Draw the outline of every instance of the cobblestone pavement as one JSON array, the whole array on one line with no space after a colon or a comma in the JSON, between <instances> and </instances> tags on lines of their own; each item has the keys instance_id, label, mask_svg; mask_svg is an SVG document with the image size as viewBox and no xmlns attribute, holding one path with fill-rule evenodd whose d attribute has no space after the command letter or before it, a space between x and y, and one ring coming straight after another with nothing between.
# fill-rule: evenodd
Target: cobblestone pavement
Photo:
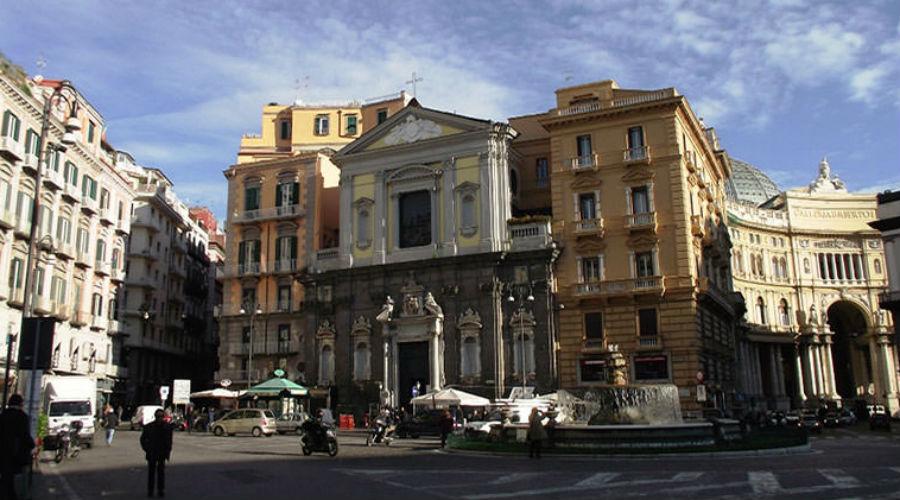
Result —
<instances>
[{"instance_id":1,"label":"cobblestone pavement","mask_svg":"<svg viewBox=\"0 0 900 500\"><path fill-rule=\"evenodd\" d=\"M398 440L391 446L365 447L364 434L341 432L339 457L331 458L319 453L307 458L300 453L297 436L276 436L263 438L176 434L172 461L167 470L167 498L207 498L262 499L297 498L311 495L332 498L462 498L470 500L516 498L680 498L900 498L900 435L872 433L862 427L832 430L813 438L809 453L780 456L744 456L734 457L676 456L625 458L546 457L540 461L519 457L482 456L438 451L436 440ZM103 443L64 464L43 463L35 492L38 499L136 498L144 496L146 477L137 432L121 431L110 448Z\"/></svg>"}]
</instances>

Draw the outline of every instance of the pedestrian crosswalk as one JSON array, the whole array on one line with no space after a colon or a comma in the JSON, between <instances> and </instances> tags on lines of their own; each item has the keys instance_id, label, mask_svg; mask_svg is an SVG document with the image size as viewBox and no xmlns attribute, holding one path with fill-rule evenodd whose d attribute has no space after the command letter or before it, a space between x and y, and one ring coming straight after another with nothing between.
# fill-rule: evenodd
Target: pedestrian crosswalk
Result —
<instances>
[{"instance_id":1,"label":"pedestrian crosswalk","mask_svg":"<svg viewBox=\"0 0 900 500\"><path fill-rule=\"evenodd\" d=\"M370 480L409 490L416 490L433 496L471 500L495 500L519 498L552 498L568 496L602 498L622 498L652 494L662 497L671 496L688 496L742 498L833 495L852 497L855 491L862 491L866 488L882 488L895 491L900 485L900 467L885 466L853 469L831 468L819 468L784 470L752 470L743 472L721 471L662 471L644 472L632 471L562 472L556 469L543 472L511 472L465 469L410 470L335 468L336 472Z\"/></svg>"}]
</instances>

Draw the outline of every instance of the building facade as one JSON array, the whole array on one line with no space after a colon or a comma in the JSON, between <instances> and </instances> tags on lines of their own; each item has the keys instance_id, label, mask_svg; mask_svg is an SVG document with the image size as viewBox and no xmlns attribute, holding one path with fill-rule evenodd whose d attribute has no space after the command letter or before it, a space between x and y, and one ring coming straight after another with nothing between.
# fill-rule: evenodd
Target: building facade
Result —
<instances>
[{"instance_id":1,"label":"building facade","mask_svg":"<svg viewBox=\"0 0 900 500\"><path fill-rule=\"evenodd\" d=\"M57 318L49 375L85 375L97 381L99 404L115 398L114 387L128 375L117 348L124 330L118 319L118 297L124 281L126 243L130 225L129 209L134 194L129 183L115 168L115 152L105 141L105 125L102 117L83 96L77 95L79 129L74 145L52 151L42 166L38 165L43 104L61 82L43 79L30 80L23 74L0 74L0 114L3 120L0 135L0 318L5 329L1 356L5 358L8 340L15 341L21 326L31 225L39 222L34 266L33 308L35 315ZM62 144L65 117L61 109L53 106L49 124L48 141L57 146ZM42 179L39 214L32 211L38 168ZM13 357L19 347L14 344Z\"/></svg>"},{"instance_id":2,"label":"building facade","mask_svg":"<svg viewBox=\"0 0 900 500\"><path fill-rule=\"evenodd\" d=\"M876 403L888 405L892 413L898 412L896 357L889 316L878 310L879 294L886 290L888 279L883 244L878 232L867 225L876 215L876 195L850 194L825 159L820 162L818 176L806 187L782 192L754 166L735 162L734 182L729 184L728 221L733 246L734 289L742 294L747 302L746 327L737 347L741 370L741 390L749 407L785 408L816 405L828 400L850 406Z\"/></svg>"},{"instance_id":3,"label":"building facade","mask_svg":"<svg viewBox=\"0 0 900 500\"><path fill-rule=\"evenodd\" d=\"M492 397L504 397L510 387L526 386L544 393L556 386L553 264L558 253L550 237L549 217L512 218L510 175L512 143L518 133L508 124L470 118L421 107L414 102L340 151L334 159L341 169L339 246L331 262L319 258L299 277L309 295L303 306L307 333L301 348L312 363L306 378L340 405L350 405L360 414L372 403L407 404L414 395L450 385Z\"/></svg>"},{"instance_id":4,"label":"building facade","mask_svg":"<svg viewBox=\"0 0 900 500\"><path fill-rule=\"evenodd\" d=\"M301 338L309 335L297 314L304 300L304 288L292 278L307 265L327 266L336 260L339 235L338 196L339 169L331 162L334 152L359 137L367 130L384 121L409 102L409 98L402 92L366 104L350 103L334 106L297 103L290 105L269 104L263 108L260 134L246 134L242 139L236 162L224 172L228 185L226 264L223 269L223 304L219 316L220 337L218 378L231 380L241 387L264 380L276 369L283 369L289 378L305 382L309 363L300 348Z\"/></svg>"},{"instance_id":5,"label":"building facade","mask_svg":"<svg viewBox=\"0 0 900 500\"><path fill-rule=\"evenodd\" d=\"M678 388L683 410L694 411L709 405L723 406L734 389L734 328L744 304L730 289L729 237L724 227L724 184L730 174L730 161L713 133L695 117L686 99L671 88L651 91L621 89L610 80L556 90L557 105L538 119L549 134L548 149L536 158L550 158L553 234L563 249L556 271L559 282L559 351L560 387L565 388L611 383L674 383ZM625 371L612 361L620 355L625 361ZM700 383L710 390L698 393Z\"/></svg>"},{"instance_id":6,"label":"building facade","mask_svg":"<svg viewBox=\"0 0 900 500\"><path fill-rule=\"evenodd\" d=\"M159 401L158 390L161 385L170 385L173 379L190 379L193 387L208 387L212 382L214 367L209 360L202 362L211 348L206 316L209 311L209 235L204 227L191 218L188 208L174 193L172 182L158 169L139 166L128 153L120 151L117 155L117 168L128 177L135 195L131 212L131 232L127 248L126 290L122 296L122 321L129 334L123 347L129 371L125 401L132 406Z\"/></svg>"},{"instance_id":7,"label":"building facade","mask_svg":"<svg viewBox=\"0 0 900 500\"><path fill-rule=\"evenodd\" d=\"M878 207L877 212L877 220L870 223L870 226L882 233L885 256L885 267L889 277L888 290L882 293L880 297L880 306L891 313L894 326L895 345L900 339L900 192L887 191L877 196Z\"/></svg>"}]
</instances>

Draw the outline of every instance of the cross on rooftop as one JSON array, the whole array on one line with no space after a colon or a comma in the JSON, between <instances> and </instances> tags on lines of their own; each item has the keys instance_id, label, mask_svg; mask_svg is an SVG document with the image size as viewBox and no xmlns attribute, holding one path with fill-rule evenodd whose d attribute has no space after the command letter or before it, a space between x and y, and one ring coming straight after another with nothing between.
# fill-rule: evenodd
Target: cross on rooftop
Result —
<instances>
[{"instance_id":1,"label":"cross on rooftop","mask_svg":"<svg viewBox=\"0 0 900 500\"><path fill-rule=\"evenodd\" d=\"M424 80L423 79L422 77L418 77L416 72L414 71L413 71L411 76L412 76L411 80L406 81L405 83L409 85L412 85L412 93L414 97L417 97L416 87L416 83Z\"/></svg>"}]
</instances>

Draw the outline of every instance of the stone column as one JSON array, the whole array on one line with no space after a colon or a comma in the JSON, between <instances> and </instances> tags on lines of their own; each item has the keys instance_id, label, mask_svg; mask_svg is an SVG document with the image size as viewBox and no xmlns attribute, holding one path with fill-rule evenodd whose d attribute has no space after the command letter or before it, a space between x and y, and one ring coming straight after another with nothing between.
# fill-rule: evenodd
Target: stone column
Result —
<instances>
[{"instance_id":1,"label":"stone column","mask_svg":"<svg viewBox=\"0 0 900 500\"><path fill-rule=\"evenodd\" d=\"M817 395L820 396L826 396L828 391L826 384L822 351L822 345L818 343L812 346L813 348L814 360L816 371L815 370L818 390Z\"/></svg>"},{"instance_id":2,"label":"stone column","mask_svg":"<svg viewBox=\"0 0 900 500\"><path fill-rule=\"evenodd\" d=\"M435 324L435 329L432 333L430 341L431 367L431 390L436 391L440 390L442 377L440 361L441 352L440 343L440 330Z\"/></svg>"},{"instance_id":3,"label":"stone column","mask_svg":"<svg viewBox=\"0 0 900 500\"><path fill-rule=\"evenodd\" d=\"M770 384L773 398L777 398L781 394L780 387L780 382L778 374L778 369L775 351L775 344L769 344L768 349L770 368Z\"/></svg>"},{"instance_id":4,"label":"stone column","mask_svg":"<svg viewBox=\"0 0 900 500\"><path fill-rule=\"evenodd\" d=\"M884 397L884 402L891 414L896 413L900 408L898 404L897 387L896 374L889 345L890 341L886 331L882 331L878 337L878 341L881 360L880 362L881 366L882 376L885 380L883 391Z\"/></svg>"},{"instance_id":5,"label":"stone column","mask_svg":"<svg viewBox=\"0 0 900 500\"><path fill-rule=\"evenodd\" d=\"M879 360L880 354L877 345L877 335L871 334L869 338L869 348L872 378L871 382L874 387L874 395L875 401L879 401L884 392L883 375Z\"/></svg>"},{"instance_id":6,"label":"stone column","mask_svg":"<svg viewBox=\"0 0 900 500\"><path fill-rule=\"evenodd\" d=\"M804 373L802 367L802 352L801 347L798 343L795 347L796 354L795 359L797 382L798 396L801 403L805 402L807 399L806 394L804 388Z\"/></svg>"},{"instance_id":7,"label":"stone column","mask_svg":"<svg viewBox=\"0 0 900 500\"><path fill-rule=\"evenodd\" d=\"M833 399L837 400L841 399L836 390L836 386L834 368L833 364L832 349L833 342L831 334L822 336L823 341L824 367L826 379L827 394Z\"/></svg>"},{"instance_id":8,"label":"stone column","mask_svg":"<svg viewBox=\"0 0 900 500\"><path fill-rule=\"evenodd\" d=\"M804 351L804 357L806 362L808 386L807 394L812 397L817 396L819 391L817 385L816 372L812 350L812 344L806 343Z\"/></svg>"},{"instance_id":9,"label":"stone column","mask_svg":"<svg viewBox=\"0 0 900 500\"><path fill-rule=\"evenodd\" d=\"M778 345L775 350L776 370L777 375L778 373L778 395L782 397L786 395L786 388L784 368L784 361L782 349L782 346Z\"/></svg>"},{"instance_id":10,"label":"stone column","mask_svg":"<svg viewBox=\"0 0 900 500\"><path fill-rule=\"evenodd\" d=\"M384 264L388 250L387 233L387 204L391 201L386 198L385 172L380 171L375 173L374 200L374 213L370 215L374 221L373 243L373 264Z\"/></svg>"}]
</instances>

